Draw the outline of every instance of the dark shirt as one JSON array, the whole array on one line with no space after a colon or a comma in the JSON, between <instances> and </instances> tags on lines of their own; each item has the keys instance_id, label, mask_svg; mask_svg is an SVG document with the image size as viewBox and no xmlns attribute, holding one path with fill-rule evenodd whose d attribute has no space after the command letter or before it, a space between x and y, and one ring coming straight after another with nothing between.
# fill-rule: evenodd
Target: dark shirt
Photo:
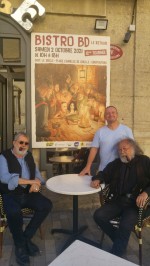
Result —
<instances>
[{"instance_id":1,"label":"dark shirt","mask_svg":"<svg viewBox=\"0 0 150 266\"><path fill-rule=\"evenodd\" d=\"M26 192L28 192L28 190L29 186L24 185L24 186L18 184L18 178L22 176L23 173L23 178L28 179L33 179L37 178L43 182L43 178L42 178L40 173L35 164L34 159L32 155L28 150L27 154L23 157L21 158L17 158L13 153L11 149L7 150L2 152L0 156L0 166L1 164L0 171L0 193L8 193L12 192L17 193L15 192L23 191L24 188L27 187Z\"/></svg>"},{"instance_id":2,"label":"dark shirt","mask_svg":"<svg viewBox=\"0 0 150 266\"><path fill-rule=\"evenodd\" d=\"M103 171L99 171L97 175L92 177L92 180L100 180L101 183L104 182L107 184L110 184L110 193L112 193L116 195L122 195L130 193L135 197L137 197L138 196L140 192L145 191L150 197L150 158L144 155L141 155L137 156L137 155L128 163L124 163L119 159L117 159L110 163L105 167Z\"/></svg>"},{"instance_id":3,"label":"dark shirt","mask_svg":"<svg viewBox=\"0 0 150 266\"><path fill-rule=\"evenodd\" d=\"M123 195L128 193L132 193L133 188L136 186L137 182L136 165L135 161L133 160L132 159L131 163L121 163L120 168L120 175L118 179L117 186L117 192L119 195Z\"/></svg>"}]
</instances>

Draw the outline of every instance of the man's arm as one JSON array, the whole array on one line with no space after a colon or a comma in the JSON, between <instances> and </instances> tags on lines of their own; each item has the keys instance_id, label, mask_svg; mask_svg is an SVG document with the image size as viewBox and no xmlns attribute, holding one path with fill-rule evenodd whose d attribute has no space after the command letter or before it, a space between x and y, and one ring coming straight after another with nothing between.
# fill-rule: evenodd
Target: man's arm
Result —
<instances>
[{"instance_id":1,"label":"man's arm","mask_svg":"<svg viewBox=\"0 0 150 266\"><path fill-rule=\"evenodd\" d=\"M94 160L96 156L98 149L99 148L93 147L90 149L90 152L88 158L87 163L85 167L79 174L81 176L85 175L86 174L91 175L90 171L92 163Z\"/></svg>"},{"instance_id":2,"label":"man's arm","mask_svg":"<svg viewBox=\"0 0 150 266\"><path fill-rule=\"evenodd\" d=\"M103 183L104 182L105 174L105 172L104 172L106 168L102 171L99 171L96 175L92 176L92 180L90 186L94 188L99 188L102 182Z\"/></svg>"},{"instance_id":3,"label":"man's arm","mask_svg":"<svg viewBox=\"0 0 150 266\"><path fill-rule=\"evenodd\" d=\"M35 175L35 179L39 179L40 180L42 185L46 184L45 183L45 181L40 172L40 171L36 165Z\"/></svg>"},{"instance_id":4,"label":"man's arm","mask_svg":"<svg viewBox=\"0 0 150 266\"><path fill-rule=\"evenodd\" d=\"M94 184L98 185L98 181L100 186L101 183L110 184L113 179L118 168L117 163L118 159L117 159L115 160L114 161L109 163L103 170L104 171L99 171L96 175L92 176L92 182L93 182L95 183L91 183ZM94 182L95 181L97 182Z\"/></svg>"},{"instance_id":5,"label":"man's arm","mask_svg":"<svg viewBox=\"0 0 150 266\"><path fill-rule=\"evenodd\" d=\"M39 178L38 177L34 180L30 180L22 177L20 179L19 176L17 173L9 173L8 168L7 162L4 156L2 155L0 155L0 166L1 164L0 171L0 181L5 184L8 184L8 189L13 190L19 185L31 185L35 184L36 185L40 188L41 184L41 182Z\"/></svg>"},{"instance_id":6,"label":"man's arm","mask_svg":"<svg viewBox=\"0 0 150 266\"><path fill-rule=\"evenodd\" d=\"M144 191L143 191L137 196L136 201L136 205L139 207L143 207L148 197L150 197L150 158L147 156L143 156L141 157L142 163L142 164L144 171L144 175L147 181L149 178L149 181L147 185L144 189ZM143 185L144 183L144 178L143 180Z\"/></svg>"}]
</instances>

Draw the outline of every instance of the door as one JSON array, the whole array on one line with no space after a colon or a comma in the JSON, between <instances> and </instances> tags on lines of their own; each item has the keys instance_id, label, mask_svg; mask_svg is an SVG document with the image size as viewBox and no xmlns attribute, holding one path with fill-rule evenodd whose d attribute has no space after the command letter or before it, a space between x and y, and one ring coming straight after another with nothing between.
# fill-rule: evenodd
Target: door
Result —
<instances>
[{"instance_id":1,"label":"door","mask_svg":"<svg viewBox=\"0 0 150 266\"><path fill-rule=\"evenodd\" d=\"M31 73L31 62L30 35L25 32L12 18L4 14L0 14L0 78L0 131L1 145L0 150L6 149L11 147L13 139L15 133L22 131L26 132L30 137L31 133L31 81L30 77Z\"/></svg>"},{"instance_id":2,"label":"door","mask_svg":"<svg viewBox=\"0 0 150 266\"><path fill-rule=\"evenodd\" d=\"M7 113L6 109L7 95L6 96L7 88L7 81L0 73L0 152L6 148L6 134L7 130L6 113Z\"/></svg>"},{"instance_id":3,"label":"door","mask_svg":"<svg viewBox=\"0 0 150 266\"><path fill-rule=\"evenodd\" d=\"M0 125L1 131L1 150L8 148L11 148L14 135L14 134L20 131L26 131L26 127L25 96L25 79L24 68L19 67L19 68L17 66L17 71L19 70L19 72L17 72L15 66L11 67L7 66L0 67L0 114L1 118L0 119L1 127Z\"/></svg>"}]
</instances>

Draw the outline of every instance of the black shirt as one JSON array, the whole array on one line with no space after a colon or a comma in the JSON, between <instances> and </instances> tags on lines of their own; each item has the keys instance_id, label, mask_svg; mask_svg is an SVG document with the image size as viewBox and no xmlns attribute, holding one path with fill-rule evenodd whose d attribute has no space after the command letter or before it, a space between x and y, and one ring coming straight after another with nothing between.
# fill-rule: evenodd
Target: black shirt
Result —
<instances>
[{"instance_id":1,"label":"black shirt","mask_svg":"<svg viewBox=\"0 0 150 266\"><path fill-rule=\"evenodd\" d=\"M92 180L100 180L101 183L104 182L107 184L110 184L110 189L113 194L121 195L129 193L134 194L135 198L136 197L138 196L140 192L145 191L150 197L150 158L144 155L137 155L128 163L123 163L120 159L116 159L105 167L103 171L98 172L98 174L92 177Z\"/></svg>"}]
</instances>

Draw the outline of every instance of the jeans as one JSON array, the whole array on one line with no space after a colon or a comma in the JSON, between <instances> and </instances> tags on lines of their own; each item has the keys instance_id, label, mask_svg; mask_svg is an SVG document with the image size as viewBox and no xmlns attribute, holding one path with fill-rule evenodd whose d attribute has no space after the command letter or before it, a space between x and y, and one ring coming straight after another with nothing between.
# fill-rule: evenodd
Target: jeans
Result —
<instances>
[{"instance_id":1,"label":"jeans","mask_svg":"<svg viewBox=\"0 0 150 266\"><path fill-rule=\"evenodd\" d=\"M117 200L113 200L108 203L107 203L95 211L94 215L94 219L95 221L99 226L110 238L113 242L111 253L118 256L122 257L122 256L126 250L130 236L131 233L137 221L138 215L138 209L134 200L126 198L124 195L123 197L119 197ZM120 222L119 227L117 230L109 221L117 217L120 217Z\"/></svg>"},{"instance_id":2,"label":"jeans","mask_svg":"<svg viewBox=\"0 0 150 266\"><path fill-rule=\"evenodd\" d=\"M49 199L45 197L40 193L36 193L31 193L18 195L12 194L3 194L3 199L4 209L6 213L7 220L10 231L12 234L14 242L16 246L23 246L26 240L27 239L31 239L52 208L52 203ZM24 232L23 231L23 218L21 210L23 208L30 208L34 210L34 214L26 228Z\"/></svg>"}]
</instances>

